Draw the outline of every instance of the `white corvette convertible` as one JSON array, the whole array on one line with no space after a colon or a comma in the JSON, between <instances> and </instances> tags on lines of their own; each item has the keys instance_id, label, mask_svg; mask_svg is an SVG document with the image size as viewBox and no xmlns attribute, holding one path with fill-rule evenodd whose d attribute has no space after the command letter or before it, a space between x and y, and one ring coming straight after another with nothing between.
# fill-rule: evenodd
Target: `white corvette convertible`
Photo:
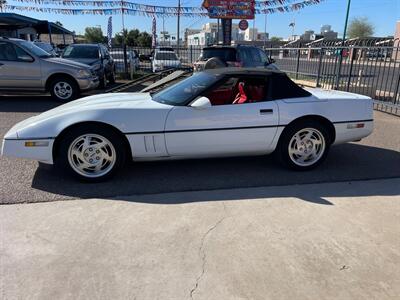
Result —
<instances>
[{"instance_id":1,"label":"white corvette convertible","mask_svg":"<svg viewBox=\"0 0 400 300\"><path fill-rule=\"evenodd\" d=\"M135 161L249 155L262 155L274 152L285 165L295 170L307 170L315 167L323 161L331 145L360 140L372 133L373 127L373 105L370 97L342 92L317 89L303 89L290 80L283 72L260 69L228 69L212 70L196 74L155 94L147 93L123 93L96 95L77 100L30 118L15 125L4 137L1 155L33 159L68 170L80 178L89 181L103 180L113 175L129 158Z\"/></svg>"}]
</instances>

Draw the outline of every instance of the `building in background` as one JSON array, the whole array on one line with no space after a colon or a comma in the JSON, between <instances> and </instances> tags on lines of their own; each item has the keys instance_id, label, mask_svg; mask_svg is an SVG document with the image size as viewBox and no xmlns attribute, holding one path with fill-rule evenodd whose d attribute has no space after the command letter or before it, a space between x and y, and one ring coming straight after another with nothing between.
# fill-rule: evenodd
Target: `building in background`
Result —
<instances>
[{"instance_id":1,"label":"building in background","mask_svg":"<svg viewBox=\"0 0 400 300\"><path fill-rule=\"evenodd\" d=\"M201 29L198 33L196 29L187 29L187 35L185 36L186 44L189 46L204 46L216 44L218 43L218 41L222 42L222 28L218 31L218 23L214 22L208 22L210 23L203 24ZM263 41L268 40L270 34L262 32L258 32L258 28L249 28L244 31L240 31L238 23L232 23L232 43L237 44L241 42L246 43L252 42ZM219 31L219 40L218 37L218 33Z\"/></svg>"},{"instance_id":2,"label":"building in background","mask_svg":"<svg viewBox=\"0 0 400 300\"><path fill-rule=\"evenodd\" d=\"M191 35L197 34L201 32L201 29L194 29L186 28L184 32L184 42L187 47L189 45L188 41L188 37Z\"/></svg>"},{"instance_id":3,"label":"building in background","mask_svg":"<svg viewBox=\"0 0 400 300\"><path fill-rule=\"evenodd\" d=\"M52 43L56 45L62 45L69 44L74 42L74 33L52 22L49 22L45 20L40 20L17 14L13 13L0 13L0 36L24 39L30 41L40 40L40 41Z\"/></svg>"},{"instance_id":4,"label":"building in background","mask_svg":"<svg viewBox=\"0 0 400 300\"><path fill-rule=\"evenodd\" d=\"M338 36L338 32L336 32L331 29L331 25L322 25L320 35L325 38L328 39L336 39Z\"/></svg>"}]
</instances>

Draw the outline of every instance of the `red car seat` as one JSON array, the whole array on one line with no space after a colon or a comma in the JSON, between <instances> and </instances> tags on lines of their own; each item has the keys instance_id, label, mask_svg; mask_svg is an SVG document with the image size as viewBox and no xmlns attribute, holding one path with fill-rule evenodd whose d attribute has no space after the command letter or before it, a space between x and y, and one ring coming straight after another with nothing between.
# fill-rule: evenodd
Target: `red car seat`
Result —
<instances>
[{"instance_id":1,"label":"red car seat","mask_svg":"<svg viewBox=\"0 0 400 300\"><path fill-rule=\"evenodd\" d=\"M236 96L234 102L233 100L233 104L241 104L246 102L248 98L244 89L244 82L239 82L238 84L238 88L239 92Z\"/></svg>"}]
</instances>

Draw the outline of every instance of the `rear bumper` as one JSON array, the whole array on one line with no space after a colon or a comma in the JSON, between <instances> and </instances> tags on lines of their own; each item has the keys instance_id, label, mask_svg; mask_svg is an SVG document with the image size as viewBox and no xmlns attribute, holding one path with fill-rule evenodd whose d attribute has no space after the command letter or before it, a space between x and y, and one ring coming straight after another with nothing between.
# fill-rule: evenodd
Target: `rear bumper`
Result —
<instances>
[{"instance_id":1,"label":"rear bumper","mask_svg":"<svg viewBox=\"0 0 400 300\"><path fill-rule=\"evenodd\" d=\"M334 145L348 142L357 141L370 135L373 131L374 125L373 120L366 120L364 121L360 121L344 123L338 123L334 124L335 129L336 133L336 137ZM357 124L363 124L363 127L357 128Z\"/></svg>"},{"instance_id":2,"label":"rear bumper","mask_svg":"<svg viewBox=\"0 0 400 300\"><path fill-rule=\"evenodd\" d=\"M53 164L53 157L52 152L54 141L54 139L49 139L43 138L45 139L3 139L2 144L1 151L1 155L4 156L18 158L22 158L40 161L49 164ZM26 146L26 142L35 142L39 146Z\"/></svg>"}]
</instances>

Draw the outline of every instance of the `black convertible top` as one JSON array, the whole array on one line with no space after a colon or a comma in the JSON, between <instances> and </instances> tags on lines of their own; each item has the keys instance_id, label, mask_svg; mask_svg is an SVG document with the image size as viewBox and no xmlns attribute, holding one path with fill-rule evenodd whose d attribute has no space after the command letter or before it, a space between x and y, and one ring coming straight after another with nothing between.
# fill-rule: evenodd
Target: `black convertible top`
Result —
<instances>
[{"instance_id":1,"label":"black convertible top","mask_svg":"<svg viewBox=\"0 0 400 300\"><path fill-rule=\"evenodd\" d=\"M285 75L287 74L279 70L273 70L265 68L243 68L231 67L229 68L224 68L208 69L202 72L204 72L216 75L261 75L280 74Z\"/></svg>"}]
</instances>

